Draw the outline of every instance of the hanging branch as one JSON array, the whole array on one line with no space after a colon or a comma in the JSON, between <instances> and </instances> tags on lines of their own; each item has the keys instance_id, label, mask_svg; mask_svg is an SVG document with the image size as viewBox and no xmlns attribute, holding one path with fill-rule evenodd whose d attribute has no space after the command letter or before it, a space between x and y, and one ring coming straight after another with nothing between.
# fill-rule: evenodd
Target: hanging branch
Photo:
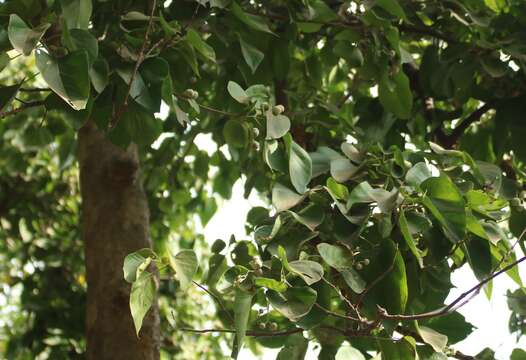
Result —
<instances>
[{"instance_id":1,"label":"hanging branch","mask_svg":"<svg viewBox=\"0 0 526 360\"><path fill-rule=\"evenodd\" d=\"M482 287L490 281L501 274L504 273L526 260L526 256L523 257L506 266L500 270L494 273L477 284L470 289L459 296L450 304L442 308L430 312L412 315L403 315L399 314L393 315L387 313L387 310L377 305L379 318L389 320L397 320L402 321L424 319L447 315L461 307L471 300L474 295L479 292Z\"/></svg>"},{"instance_id":2,"label":"hanging branch","mask_svg":"<svg viewBox=\"0 0 526 360\"><path fill-rule=\"evenodd\" d=\"M437 130L438 139L441 145L448 149L452 148L458 141L463 134L469 127L472 124L480 120L483 115L491 109L493 108L493 104L487 103L482 106L476 110L467 117L456 127L452 131L449 135L445 134L442 129Z\"/></svg>"},{"instance_id":3,"label":"hanging branch","mask_svg":"<svg viewBox=\"0 0 526 360\"><path fill-rule=\"evenodd\" d=\"M19 107L9 111L4 112L0 112L0 119L4 118L11 115L15 115L27 109L44 105L44 101L35 101L33 102L29 102Z\"/></svg>"}]
</instances>

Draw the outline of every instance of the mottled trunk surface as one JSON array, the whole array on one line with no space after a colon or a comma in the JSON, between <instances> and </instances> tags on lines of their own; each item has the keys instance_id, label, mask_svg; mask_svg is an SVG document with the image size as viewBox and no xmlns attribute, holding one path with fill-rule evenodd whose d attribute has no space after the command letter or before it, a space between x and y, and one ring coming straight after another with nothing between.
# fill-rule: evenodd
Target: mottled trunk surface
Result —
<instances>
[{"instance_id":1,"label":"mottled trunk surface","mask_svg":"<svg viewBox=\"0 0 526 360\"><path fill-rule=\"evenodd\" d=\"M124 150L114 145L90 122L79 131L79 156L82 203L82 232L85 249L87 280L88 285L86 334L87 342L87 360L155 360L159 358L159 319L157 306L154 306L144 320L139 340L136 336L129 306L130 285L123 280L122 266L124 257L131 252L151 245L148 233L149 215L146 197L139 179L139 167L137 149L133 145Z\"/></svg>"}]
</instances>

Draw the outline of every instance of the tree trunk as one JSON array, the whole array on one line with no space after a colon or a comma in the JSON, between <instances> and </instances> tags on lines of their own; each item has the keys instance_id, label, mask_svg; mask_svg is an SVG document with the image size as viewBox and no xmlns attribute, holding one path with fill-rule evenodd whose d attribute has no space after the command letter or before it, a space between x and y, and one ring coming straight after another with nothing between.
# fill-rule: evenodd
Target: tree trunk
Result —
<instances>
[{"instance_id":1,"label":"tree trunk","mask_svg":"<svg viewBox=\"0 0 526 360\"><path fill-rule=\"evenodd\" d=\"M149 228L149 215L146 197L140 182L137 147L131 144L126 151L114 145L90 121L78 133L81 195L82 199L82 235L84 241L88 290L87 297L86 335L87 341L87 360L155 360L159 358L159 318L157 304L153 306L144 320L139 339L136 335L129 307L130 284L124 281L122 268L124 256L141 248L150 247Z\"/></svg>"}]
</instances>

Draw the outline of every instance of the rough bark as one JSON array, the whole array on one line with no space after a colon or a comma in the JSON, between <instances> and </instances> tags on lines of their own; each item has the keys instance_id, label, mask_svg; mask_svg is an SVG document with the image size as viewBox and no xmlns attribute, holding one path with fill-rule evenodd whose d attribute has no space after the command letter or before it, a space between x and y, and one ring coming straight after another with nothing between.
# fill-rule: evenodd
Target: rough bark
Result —
<instances>
[{"instance_id":1,"label":"rough bark","mask_svg":"<svg viewBox=\"0 0 526 360\"><path fill-rule=\"evenodd\" d=\"M139 179L139 167L137 149L133 144L126 151L112 144L96 127L92 122L88 122L78 133L81 194L82 198L82 233L84 242L88 290L87 299L86 331L88 360L155 360L159 358L159 322L158 309L155 304L144 320L139 339L136 335L129 307L130 285L123 280L122 266L124 257L131 252L151 245L148 233L149 217L146 197Z\"/></svg>"}]
</instances>

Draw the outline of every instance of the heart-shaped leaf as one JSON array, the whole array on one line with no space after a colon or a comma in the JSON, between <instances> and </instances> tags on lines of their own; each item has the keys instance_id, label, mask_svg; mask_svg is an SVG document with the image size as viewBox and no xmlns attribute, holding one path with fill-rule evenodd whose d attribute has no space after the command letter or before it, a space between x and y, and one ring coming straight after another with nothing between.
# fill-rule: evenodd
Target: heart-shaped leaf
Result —
<instances>
[{"instance_id":1,"label":"heart-shaped leaf","mask_svg":"<svg viewBox=\"0 0 526 360\"><path fill-rule=\"evenodd\" d=\"M59 59L55 59L43 51L37 51L36 56L36 65L46 82L52 90L67 102L70 106L76 110L81 110L85 108L88 102L90 87L88 58L87 53L83 50L79 50L71 53Z\"/></svg>"},{"instance_id":2,"label":"heart-shaped leaf","mask_svg":"<svg viewBox=\"0 0 526 360\"><path fill-rule=\"evenodd\" d=\"M151 307L155 298L156 289L154 280L152 274L146 271L143 271L133 284L132 287L130 297L130 308L136 331L137 337L142 326L143 320L148 311Z\"/></svg>"},{"instance_id":3,"label":"heart-shaped leaf","mask_svg":"<svg viewBox=\"0 0 526 360\"><path fill-rule=\"evenodd\" d=\"M175 272L175 276L179 281L183 289L187 288L191 283L193 277L197 271L198 263L196 255L193 250L182 250L174 256L170 256L170 264L172 268Z\"/></svg>"}]
</instances>

